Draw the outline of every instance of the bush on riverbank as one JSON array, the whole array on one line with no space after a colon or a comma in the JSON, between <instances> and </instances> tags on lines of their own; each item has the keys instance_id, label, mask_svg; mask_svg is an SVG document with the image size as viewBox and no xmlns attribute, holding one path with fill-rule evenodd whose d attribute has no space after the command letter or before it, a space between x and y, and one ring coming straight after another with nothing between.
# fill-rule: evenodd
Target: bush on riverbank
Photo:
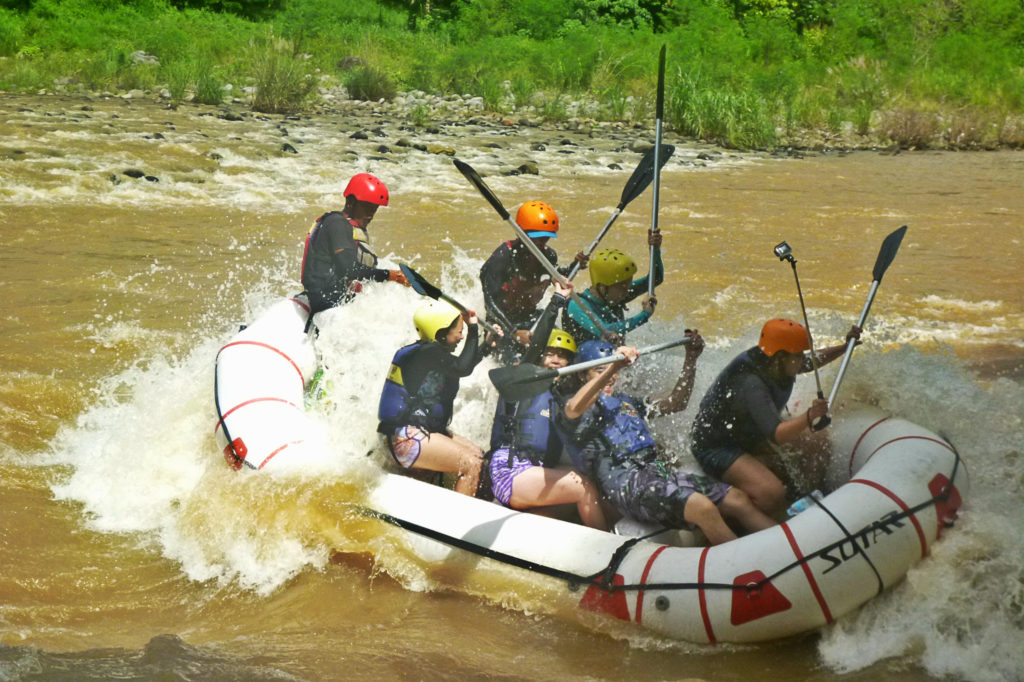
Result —
<instances>
[{"instance_id":1,"label":"bush on riverbank","mask_svg":"<svg viewBox=\"0 0 1024 682\"><path fill-rule=\"evenodd\" d=\"M668 46L666 126L683 134L742 148L795 144L897 144L910 147L989 148L999 146L1024 147L1024 21L1018 0L674 0L435 0L431 3L390 0L293 0L275 3L144 0L20 0L20 9L0 9L0 89L21 92L50 91L157 90L173 101L189 97L212 104L231 96L246 100L258 111L285 113L304 109L315 94L391 100L400 91L475 95L495 114L559 121L577 117L651 124L658 52L662 43ZM234 6L248 16L209 10Z\"/></svg>"}]
</instances>

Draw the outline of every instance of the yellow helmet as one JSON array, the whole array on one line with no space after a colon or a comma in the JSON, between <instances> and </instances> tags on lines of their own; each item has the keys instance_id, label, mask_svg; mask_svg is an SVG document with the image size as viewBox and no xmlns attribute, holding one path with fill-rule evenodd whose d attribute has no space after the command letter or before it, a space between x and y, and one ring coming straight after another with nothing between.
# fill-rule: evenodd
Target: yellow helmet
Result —
<instances>
[{"instance_id":1,"label":"yellow helmet","mask_svg":"<svg viewBox=\"0 0 1024 682\"><path fill-rule=\"evenodd\" d=\"M577 346L572 336L563 330L557 329L553 329L547 341L546 348L558 348L563 349L571 353L575 354L577 350Z\"/></svg>"},{"instance_id":2,"label":"yellow helmet","mask_svg":"<svg viewBox=\"0 0 1024 682\"><path fill-rule=\"evenodd\" d=\"M436 336L439 332L448 328L456 321L460 314L459 310L444 300L431 300L420 306L414 314L413 320L420 339L431 342L437 340Z\"/></svg>"},{"instance_id":3,"label":"yellow helmet","mask_svg":"<svg viewBox=\"0 0 1024 682\"><path fill-rule=\"evenodd\" d=\"M606 248L598 251L589 259L589 273L592 284L598 284L609 286L632 279L637 271L637 266L631 257L618 249Z\"/></svg>"}]
</instances>

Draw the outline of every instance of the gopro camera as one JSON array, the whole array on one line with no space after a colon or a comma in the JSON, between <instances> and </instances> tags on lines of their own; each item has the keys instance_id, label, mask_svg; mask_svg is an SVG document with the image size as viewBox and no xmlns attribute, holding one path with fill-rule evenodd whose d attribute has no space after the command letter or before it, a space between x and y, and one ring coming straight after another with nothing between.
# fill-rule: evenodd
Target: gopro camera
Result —
<instances>
[{"instance_id":1,"label":"gopro camera","mask_svg":"<svg viewBox=\"0 0 1024 682\"><path fill-rule=\"evenodd\" d=\"M774 247L774 253L780 260L784 260L791 255L792 249L787 242L784 241Z\"/></svg>"}]
</instances>

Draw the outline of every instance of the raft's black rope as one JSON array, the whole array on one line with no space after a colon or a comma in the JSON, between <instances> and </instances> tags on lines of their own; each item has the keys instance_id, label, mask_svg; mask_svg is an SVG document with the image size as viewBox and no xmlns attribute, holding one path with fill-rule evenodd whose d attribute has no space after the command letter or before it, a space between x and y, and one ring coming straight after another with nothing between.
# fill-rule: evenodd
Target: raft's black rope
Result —
<instances>
[{"instance_id":1,"label":"raft's black rope","mask_svg":"<svg viewBox=\"0 0 1024 682\"><path fill-rule=\"evenodd\" d=\"M223 348L221 348L218 352L215 358L214 387L215 408L217 413L217 417L228 443L231 455L236 461L255 470L256 466L247 461L245 458L239 455L235 447L234 441L231 436L224 418L219 401L219 388L217 367L219 362L219 356ZM245 326L241 326L240 331L245 329Z\"/></svg>"},{"instance_id":2,"label":"raft's black rope","mask_svg":"<svg viewBox=\"0 0 1024 682\"><path fill-rule=\"evenodd\" d=\"M816 505L820 507L832 520L859 554L864 558L868 565L874 573L878 583L877 595L883 592L885 588L884 582L878 570L864 549L849 532L839 519L820 501L812 497Z\"/></svg>"}]
</instances>

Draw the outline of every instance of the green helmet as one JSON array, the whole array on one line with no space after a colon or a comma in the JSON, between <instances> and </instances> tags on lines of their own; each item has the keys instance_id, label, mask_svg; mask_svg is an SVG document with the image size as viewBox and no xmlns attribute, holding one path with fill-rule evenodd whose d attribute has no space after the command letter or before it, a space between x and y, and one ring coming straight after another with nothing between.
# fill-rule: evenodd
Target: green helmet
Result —
<instances>
[{"instance_id":1,"label":"green helmet","mask_svg":"<svg viewBox=\"0 0 1024 682\"><path fill-rule=\"evenodd\" d=\"M591 257L589 263L589 273L592 284L598 284L609 286L632 279L637 271L637 266L631 257L618 249L608 248L600 250Z\"/></svg>"},{"instance_id":2,"label":"green helmet","mask_svg":"<svg viewBox=\"0 0 1024 682\"><path fill-rule=\"evenodd\" d=\"M460 315L460 311L446 301L440 300L431 300L418 308L414 315L414 323L420 339L431 342L436 341L438 332L450 328Z\"/></svg>"}]
</instances>

